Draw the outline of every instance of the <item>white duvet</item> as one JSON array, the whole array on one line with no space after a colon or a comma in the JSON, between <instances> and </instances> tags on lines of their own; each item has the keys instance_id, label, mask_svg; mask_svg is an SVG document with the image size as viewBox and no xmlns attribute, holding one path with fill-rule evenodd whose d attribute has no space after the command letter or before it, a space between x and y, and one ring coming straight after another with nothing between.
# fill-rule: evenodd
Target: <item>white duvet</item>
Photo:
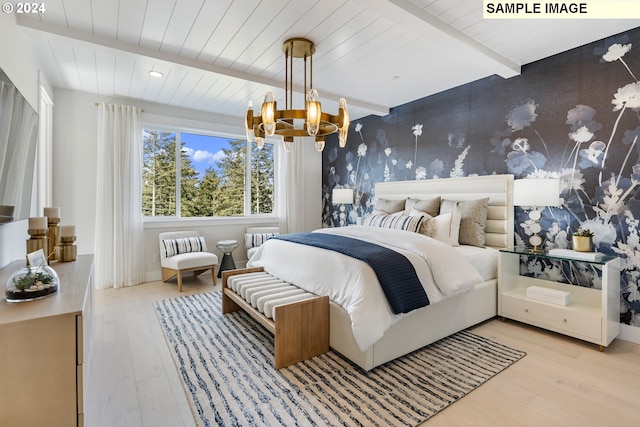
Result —
<instances>
[{"instance_id":1,"label":"white duvet","mask_svg":"<svg viewBox=\"0 0 640 427\"><path fill-rule=\"evenodd\" d=\"M247 263L247 267L262 267L272 275L318 295L328 295L332 301L343 307L350 316L354 336L358 345L363 352L382 337L386 330L403 316L394 314L380 286L373 270L364 262L337 252L275 239L270 239L262 245ZM397 251L405 256L413 265L430 301L433 305L446 298L463 293L482 281L482 277L464 257L452 247L435 239L414 232L367 226L319 229L314 232L342 235L371 242Z\"/></svg>"}]
</instances>

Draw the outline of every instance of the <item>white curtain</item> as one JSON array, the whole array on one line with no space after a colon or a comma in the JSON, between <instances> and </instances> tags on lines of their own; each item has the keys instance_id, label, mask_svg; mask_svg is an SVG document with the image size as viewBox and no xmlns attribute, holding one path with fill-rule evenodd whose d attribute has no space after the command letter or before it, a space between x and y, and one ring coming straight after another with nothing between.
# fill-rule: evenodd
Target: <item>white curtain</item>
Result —
<instances>
[{"instance_id":1,"label":"white curtain","mask_svg":"<svg viewBox=\"0 0 640 427\"><path fill-rule=\"evenodd\" d=\"M144 279L142 204L141 184L142 168L142 141L141 110L135 107L103 103L99 104L98 123L97 203L95 250L96 257L95 270L96 287L100 289L130 286L142 283Z\"/></svg>"},{"instance_id":2,"label":"white curtain","mask_svg":"<svg viewBox=\"0 0 640 427\"><path fill-rule=\"evenodd\" d=\"M305 211L303 204L304 202L302 195L303 186L301 176L303 172L304 157L304 153L299 144L307 142L297 137L294 140L294 147L292 151L288 152L285 151L281 142L276 143L278 159L277 165L278 181L277 203L279 216L279 224L281 233L292 233L304 231L304 220L303 215Z\"/></svg>"}]
</instances>

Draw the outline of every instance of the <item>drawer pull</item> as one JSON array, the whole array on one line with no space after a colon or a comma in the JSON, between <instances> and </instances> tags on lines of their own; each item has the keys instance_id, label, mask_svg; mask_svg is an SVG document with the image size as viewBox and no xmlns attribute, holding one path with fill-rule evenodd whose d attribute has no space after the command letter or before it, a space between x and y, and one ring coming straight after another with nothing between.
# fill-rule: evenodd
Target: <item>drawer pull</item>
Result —
<instances>
[{"instance_id":1,"label":"drawer pull","mask_svg":"<svg viewBox=\"0 0 640 427\"><path fill-rule=\"evenodd\" d=\"M528 308L525 308L524 311L527 312L529 311Z\"/></svg>"},{"instance_id":2,"label":"drawer pull","mask_svg":"<svg viewBox=\"0 0 640 427\"><path fill-rule=\"evenodd\" d=\"M563 323L566 323L567 321L567 320L565 317L563 320Z\"/></svg>"}]
</instances>

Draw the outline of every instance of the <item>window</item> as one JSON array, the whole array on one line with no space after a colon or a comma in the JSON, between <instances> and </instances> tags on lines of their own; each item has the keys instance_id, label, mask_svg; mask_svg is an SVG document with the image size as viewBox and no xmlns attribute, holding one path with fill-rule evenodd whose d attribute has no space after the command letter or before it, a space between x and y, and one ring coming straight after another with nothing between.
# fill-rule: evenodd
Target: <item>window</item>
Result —
<instances>
[{"instance_id":1,"label":"window","mask_svg":"<svg viewBox=\"0 0 640 427\"><path fill-rule=\"evenodd\" d=\"M274 152L272 144L267 144L261 149L243 139L223 137L201 133L154 129L144 129L143 141L143 215L147 217L185 217L242 216L254 214L272 214L274 207ZM248 146L251 156L246 155Z\"/></svg>"}]
</instances>

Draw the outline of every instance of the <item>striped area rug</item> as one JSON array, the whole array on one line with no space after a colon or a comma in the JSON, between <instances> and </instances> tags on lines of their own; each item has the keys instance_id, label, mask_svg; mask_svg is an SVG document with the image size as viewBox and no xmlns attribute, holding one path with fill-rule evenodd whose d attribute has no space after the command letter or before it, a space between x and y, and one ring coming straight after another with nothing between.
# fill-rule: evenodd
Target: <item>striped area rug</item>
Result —
<instances>
[{"instance_id":1,"label":"striped area rug","mask_svg":"<svg viewBox=\"0 0 640 427\"><path fill-rule=\"evenodd\" d=\"M466 331L461 332L403 357L366 372L333 351L278 371L273 368L273 336L242 311L221 315L221 295L219 291L158 301L156 308L164 333L190 402L196 422L200 426L416 426L465 395L524 356L524 352L518 351Z\"/></svg>"}]
</instances>

